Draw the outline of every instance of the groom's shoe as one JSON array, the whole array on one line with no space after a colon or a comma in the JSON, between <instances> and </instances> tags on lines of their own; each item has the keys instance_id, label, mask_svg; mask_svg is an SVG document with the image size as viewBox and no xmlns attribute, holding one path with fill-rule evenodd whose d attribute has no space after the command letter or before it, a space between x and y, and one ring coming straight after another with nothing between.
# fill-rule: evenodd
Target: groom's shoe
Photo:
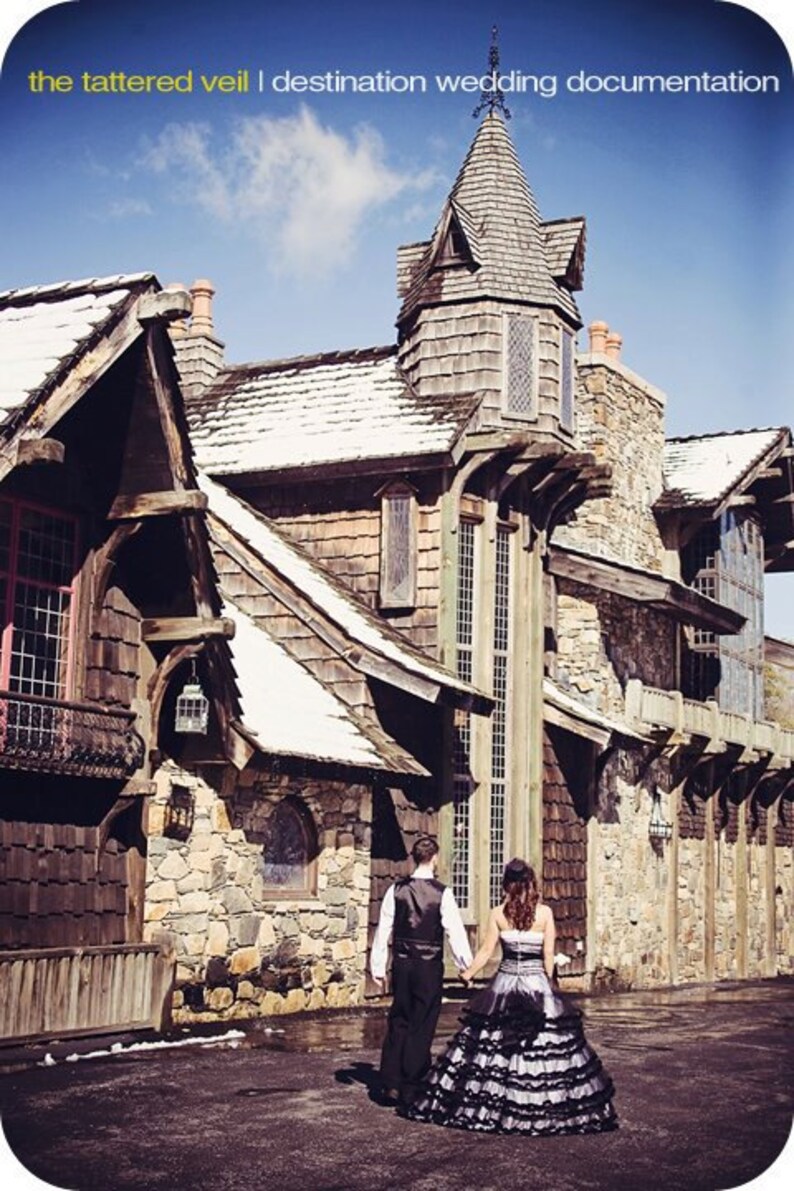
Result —
<instances>
[{"instance_id":1,"label":"groom's shoe","mask_svg":"<svg viewBox=\"0 0 794 1191\"><path fill-rule=\"evenodd\" d=\"M393 1088L387 1088L385 1087L381 1089L379 1098L381 1105L388 1107L397 1107L401 1100L399 1089Z\"/></svg>"}]
</instances>

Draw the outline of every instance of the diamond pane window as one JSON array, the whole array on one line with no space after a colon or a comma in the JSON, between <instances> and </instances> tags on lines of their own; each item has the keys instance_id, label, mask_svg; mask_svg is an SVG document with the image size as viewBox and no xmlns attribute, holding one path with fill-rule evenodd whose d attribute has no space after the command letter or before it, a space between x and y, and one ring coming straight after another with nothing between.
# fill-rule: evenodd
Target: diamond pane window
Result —
<instances>
[{"instance_id":1,"label":"diamond pane window","mask_svg":"<svg viewBox=\"0 0 794 1191\"><path fill-rule=\"evenodd\" d=\"M402 482L395 482L381 491L381 539L380 604L381 608L411 608L416 604L416 498L414 490L411 486Z\"/></svg>"},{"instance_id":2,"label":"diamond pane window","mask_svg":"<svg viewBox=\"0 0 794 1191\"><path fill-rule=\"evenodd\" d=\"M563 429L573 432L574 424L574 336L569 330L561 329L560 394L560 424Z\"/></svg>"},{"instance_id":3,"label":"diamond pane window","mask_svg":"<svg viewBox=\"0 0 794 1191\"><path fill-rule=\"evenodd\" d=\"M537 417L536 402L537 376L536 319L522 314L505 314L503 329L504 350L503 357L504 406L506 414L530 419Z\"/></svg>"}]
</instances>

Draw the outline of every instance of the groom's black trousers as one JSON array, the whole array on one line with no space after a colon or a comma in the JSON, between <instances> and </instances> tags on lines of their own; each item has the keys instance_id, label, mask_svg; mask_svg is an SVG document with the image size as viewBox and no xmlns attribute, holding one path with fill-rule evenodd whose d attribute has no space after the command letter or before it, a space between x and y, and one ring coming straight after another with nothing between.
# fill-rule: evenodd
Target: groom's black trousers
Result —
<instances>
[{"instance_id":1,"label":"groom's black trousers","mask_svg":"<svg viewBox=\"0 0 794 1191\"><path fill-rule=\"evenodd\" d=\"M382 1050L380 1073L385 1087L398 1089L404 1099L410 1101L431 1063L431 1046L441 1007L443 976L443 961L440 954L435 958L423 958L417 955L394 957L392 971L393 1002L389 1013L387 1033Z\"/></svg>"}]
</instances>

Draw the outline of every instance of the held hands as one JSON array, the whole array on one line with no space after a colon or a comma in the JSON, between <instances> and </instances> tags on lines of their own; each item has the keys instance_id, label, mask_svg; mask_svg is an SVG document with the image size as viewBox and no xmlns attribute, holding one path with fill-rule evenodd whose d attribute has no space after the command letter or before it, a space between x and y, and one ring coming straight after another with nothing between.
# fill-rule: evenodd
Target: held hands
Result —
<instances>
[{"instance_id":1,"label":"held hands","mask_svg":"<svg viewBox=\"0 0 794 1191\"><path fill-rule=\"evenodd\" d=\"M474 973L471 964L470 966L460 971L459 975L463 983L468 987L470 987L474 977Z\"/></svg>"}]
</instances>

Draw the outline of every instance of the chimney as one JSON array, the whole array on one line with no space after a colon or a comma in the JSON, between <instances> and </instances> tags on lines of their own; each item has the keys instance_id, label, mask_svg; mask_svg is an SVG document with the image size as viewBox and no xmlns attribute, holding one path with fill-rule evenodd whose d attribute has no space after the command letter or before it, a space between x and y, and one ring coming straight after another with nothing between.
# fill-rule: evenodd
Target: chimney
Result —
<instances>
[{"instance_id":1,"label":"chimney","mask_svg":"<svg viewBox=\"0 0 794 1191\"><path fill-rule=\"evenodd\" d=\"M611 332L606 337L606 344L605 349L607 356L615 360L619 360L622 346L622 337L619 333Z\"/></svg>"},{"instance_id":2,"label":"chimney","mask_svg":"<svg viewBox=\"0 0 794 1191\"><path fill-rule=\"evenodd\" d=\"M211 384L224 365L223 353L224 345L215 335L212 307L212 301L215 291L210 280L202 279L194 282L190 290L193 301L192 316L188 327L182 324L181 329L172 334L176 363L180 376L183 392L186 398L195 397Z\"/></svg>"},{"instance_id":3,"label":"chimney","mask_svg":"<svg viewBox=\"0 0 794 1191\"><path fill-rule=\"evenodd\" d=\"M607 337L609 332L608 324L602 321L594 321L588 326L589 342L589 349L591 353L602 354L606 352Z\"/></svg>"}]
</instances>

